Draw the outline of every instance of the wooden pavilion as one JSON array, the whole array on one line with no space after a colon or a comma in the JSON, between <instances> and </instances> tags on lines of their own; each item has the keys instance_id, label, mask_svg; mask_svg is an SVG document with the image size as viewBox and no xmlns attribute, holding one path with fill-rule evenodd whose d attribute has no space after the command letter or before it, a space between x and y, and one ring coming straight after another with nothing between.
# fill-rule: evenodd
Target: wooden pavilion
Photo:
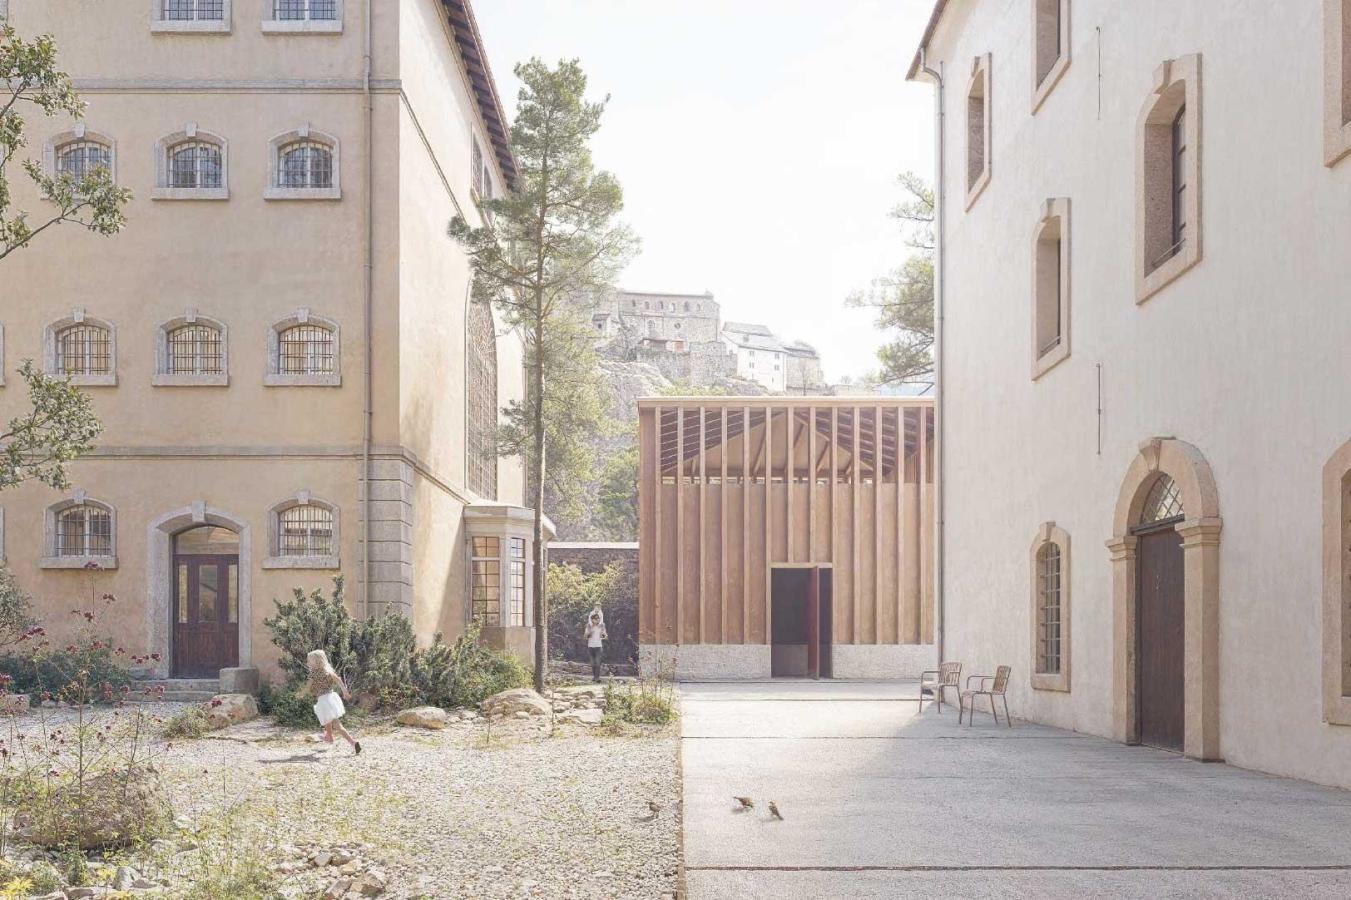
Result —
<instances>
[{"instance_id":1,"label":"wooden pavilion","mask_svg":"<svg viewBox=\"0 0 1351 900\"><path fill-rule=\"evenodd\" d=\"M931 398L705 397L640 400L640 639L642 665L649 671L665 669L682 678L799 675L848 677L913 675L933 664L932 513L934 408Z\"/></svg>"}]
</instances>

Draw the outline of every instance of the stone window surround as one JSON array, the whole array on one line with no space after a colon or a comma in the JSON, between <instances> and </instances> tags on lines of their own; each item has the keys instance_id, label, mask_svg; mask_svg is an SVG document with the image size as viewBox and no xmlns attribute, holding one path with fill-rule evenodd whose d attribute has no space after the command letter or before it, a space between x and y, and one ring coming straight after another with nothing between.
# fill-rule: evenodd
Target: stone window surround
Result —
<instances>
[{"instance_id":1,"label":"stone window surround","mask_svg":"<svg viewBox=\"0 0 1351 900\"><path fill-rule=\"evenodd\" d=\"M181 131L163 137L154 144L156 185L151 194L153 200L227 200L229 196L229 172L228 141L217 134L200 130L195 122L188 122ZM189 140L211 144L221 151L221 186L217 188L192 188L172 187L170 183L170 155L177 146Z\"/></svg>"},{"instance_id":2,"label":"stone window surround","mask_svg":"<svg viewBox=\"0 0 1351 900\"><path fill-rule=\"evenodd\" d=\"M232 29L232 0L222 0L222 17L218 20L173 20L165 18L164 11L166 0L151 0L151 33L229 34Z\"/></svg>"},{"instance_id":3,"label":"stone window surround","mask_svg":"<svg viewBox=\"0 0 1351 900\"><path fill-rule=\"evenodd\" d=\"M1035 690L1070 692L1071 632L1071 580L1070 535L1052 521L1042 524L1030 548L1031 597L1031 686ZM1040 605L1038 553L1048 544L1055 544L1060 550L1060 672L1055 674L1037 673L1038 650L1038 612Z\"/></svg>"},{"instance_id":4,"label":"stone window surround","mask_svg":"<svg viewBox=\"0 0 1351 900\"><path fill-rule=\"evenodd\" d=\"M1034 234L1032 248L1032 284L1031 377L1035 381L1052 368L1070 356L1071 235L1070 198L1049 198L1043 203L1042 214ZM1040 254L1043 233L1054 223L1058 229L1059 255L1058 290L1059 342L1044 353L1038 335L1041 309Z\"/></svg>"},{"instance_id":5,"label":"stone window surround","mask_svg":"<svg viewBox=\"0 0 1351 900\"><path fill-rule=\"evenodd\" d=\"M107 386L116 386L118 382L117 369L118 363L116 326L109 321L86 315L85 309L77 307L68 316L50 323L44 329L43 353L44 357L44 373L54 376L62 376L57 367L57 354L56 337L64 329L75 324L88 323L106 329L109 334L110 371L102 374L69 375L70 384L84 387Z\"/></svg>"},{"instance_id":6,"label":"stone window surround","mask_svg":"<svg viewBox=\"0 0 1351 900\"><path fill-rule=\"evenodd\" d=\"M1153 88L1138 117L1136 129L1136 304L1143 303L1201 260L1203 235L1201 159L1203 150L1202 129L1201 54L1192 54L1165 61L1154 71ZM1186 240L1173 256L1153 266L1154 259L1171 244L1172 194L1172 124L1182 104L1186 109L1184 121L1187 143L1185 182L1187 186L1185 201ZM1169 233L1161 242L1157 236L1166 227Z\"/></svg>"},{"instance_id":7,"label":"stone window surround","mask_svg":"<svg viewBox=\"0 0 1351 900\"><path fill-rule=\"evenodd\" d=\"M1071 56L1070 47L1070 0L1030 0L1032 20L1032 63L1031 67L1032 89L1031 113L1035 115L1070 65ZM1039 57L1039 48L1042 37L1040 14L1047 4L1057 4L1059 9L1059 41L1060 53L1043 78L1038 79Z\"/></svg>"},{"instance_id":8,"label":"stone window surround","mask_svg":"<svg viewBox=\"0 0 1351 900\"><path fill-rule=\"evenodd\" d=\"M988 53L973 58L972 69L965 94L966 102L966 132L967 150L964 170L967 189L965 207L968 211L987 186L991 178L992 156L992 87L991 83L992 55ZM979 85L982 91L981 114L983 122L981 170L973 179L971 171L971 107L972 95Z\"/></svg>"},{"instance_id":9,"label":"stone window surround","mask_svg":"<svg viewBox=\"0 0 1351 900\"><path fill-rule=\"evenodd\" d=\"M1156 437L1142 443L1123 480L1114 515L1114 537L1107 542L1112 566L1112 706L1113 738L1124 743L1139 744L1137 623L1138 619L1138 538L1132 531L1158 473L1168 474L1181 490L1186 518L1175 526L1181 537L1184 560L1184 755L1199 760L1220 760L1219 627L1220 591L1220 536L1222 528L1217 489L1210 465L1195 446L1172 437Z\"/></svg>"},{"instance_id":10,"label":"stone window surround","mask_svg":"<svg viewBox=\"0 0 1351 900\"><path fill-rule=\"evenodd\" d=\"M1351 598L1351 581L1348 570L1351 565L1351 440L1347 440L1330 458L1323 468L1323 641L1322 678L1323 720L1332 725L1351 725L1351 688L1344 679L1344 668L1351 664L1351 648L1346 636L1351 625L1346 619Z\"/></svg>"},{"instance_id":11,"label":"stone window surround","mask_svg":"<svg viewBox=\"0 0 1351 900\"><path fill-rule=\"evenodd\" d=\"M222 321L199 314L196 309L189 308L183 315L162 323L156 330L156 368L152 380L152 385L169 387L184 386L229 386L229 343L228 326ZM169 373L169 334L177 328L196 323L205 324L215 329L220 336L222 363L222 372L214 374Z\"/></svg>"},{"instance_id":12,"label":"stone window surround","mask_svg":"<svg viewBox=\"0 0 1351 900\"><path fill-rule=\"evenodd\" d=\"M1332 166L1351 153L1351 73L1346 70L1348 51L1346 43L1351 37L1351 22L1346 21L1346 0L1324 0L1325 69L1324 104L1324 129L1325 165Z\"/></svg>"},{"instance_id":13,"label":"stone window surround","mask_svg":"<svg viewBox=\"0 0 1351 900\"><path fill-rule=\"evenodd\" d=\"M264 0L264 17L260 27L264 34L302 35L325 34L339 34L343 33L344 9L344 0L334 0L335 8L335 17L330 20L313 20L309 19L293 20L280 20L275 18L275 0Z\"/></svg>"},{"instance_id":14,"label":"stone window surround","mask_svg":"<svg viewBox=\"0 0 1351 900\"><path fill-rule=\"evenodd\" d=\"M77 141L92 141L106 146L109 151L109 167L113 182L117 183L117 143L110 137L103 133L91 130L82 122L77 122L71 129L50 136L44 144L43 155L43 167L47 174L53 177L57 175L57 153L64 145Z\"/></svg>"},{"instance_id":15,"label":"stone window surround","mask_svg":"<svg viewBox=\"0 0 1351 900\"><path fill-rule=\"evenodd\" d=\"M466 507L464 514L466 558L472 557L472 541L474 537L496 537L500 539L499 550L501 564L501 621L505 622L508 597L509 548L510 538L525 539L525 573L524 626L500 625L504 628L534 628L533 541L533 512L525 508L496 503L476 503ZM465 597L465 623L472 620L472 585L467 585ZM546 522L546 542L553 529Z\"/></svg>"},{"instance_id":16,"label":"stone window surround","mask_svg":"<svg viewBox=\"0 0 1351 900\"><path fill-rule=\"evenodd\" d=\"M308 308L302 307L290 315L274 322L268 330L268 369L264 376L264 385L269 387L286 386L307 386L336 387L341 386L341 341L339 324L334 320L312 314ZM285 374L280 372L280 334L290 327L309 323L318 324L328 329L333 335L336 372L321 374Z\"/></svg>"},{"instance_id":17,"label":"stone window surround","mask_svg":"<svg viewBox=\"0 0 1351 900\"><path fill-rule=\"evenodd\" d=\"M277 135L269 141L267 185L264 192L264 199L277 201L298 200L341 200L341 165L340 144L337 138L329 134L315 130L307 123L299 128ZM298 188L281 186L281 152L286 146L299 141L311 141L326 144L332 155L332 186L328 188Z\"/></svg>"},{"instance_id":18,"label":"stone window surround","mask_svg":"<svg viewBox=\"0 0 1351 900\"><path fill-rule=\"evenodd\" d=\"M315 496L308 490L301 490L271 507L268 512L268 555L262 562L262 569L339 569L341 548L340 515L338 505ZM282 556L279 552L279 518L282 513L294 507L306 505L320 507L332 513L333 521L333 547L336 552L330 555L318 556Z\"/></svg>"},{"instance_id":19,"label":"stone window surround","mask_svg":"<svg viewBox=\"0 0 1351 900\"><path fill-rule=\"evenodd\" d=\"M47 507L44 514L44 554L39 563L39 567L45 569L82 569L95 566L104 570L114 570L118 568L118 528L116 508L108 503L88 496L84 489L76 488L69 499L59 501ZM107 511L110 516L110 534L111 552L107 555L56 556L56 534L58 514L69 508L81 505L90 505Z\"/></svg>"}]
</instances>

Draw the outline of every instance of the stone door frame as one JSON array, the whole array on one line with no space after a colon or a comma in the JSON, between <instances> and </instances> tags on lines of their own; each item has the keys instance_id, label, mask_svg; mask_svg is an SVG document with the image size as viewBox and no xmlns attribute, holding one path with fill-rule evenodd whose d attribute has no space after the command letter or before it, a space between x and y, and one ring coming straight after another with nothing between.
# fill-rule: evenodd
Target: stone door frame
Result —
<instances>
[{"instance_id":1,"label":"stone door frame","mask_svg":"<svg viewBox=\"0 0 1351 900\"><path fill-rule=\"evenodd\" d=\"M1171 437L1156 437L1142 443L1123 480L1114 515L1113 538L1107 542L1112 566L1113 628L1113 736L1124 743L1139 744L1137 613L1138 609L1138 538L1130 532L1139 519L1148 492L1159 472L1167 475L1176 483L1182 495L1185 519L1175 526L1182 539L1184 559L1184 754L1198 760L1220 760L1219 717L1219 559L1221 522L1216 484L1209 464L1195 446Z\"/></svg>"}]
</instances>

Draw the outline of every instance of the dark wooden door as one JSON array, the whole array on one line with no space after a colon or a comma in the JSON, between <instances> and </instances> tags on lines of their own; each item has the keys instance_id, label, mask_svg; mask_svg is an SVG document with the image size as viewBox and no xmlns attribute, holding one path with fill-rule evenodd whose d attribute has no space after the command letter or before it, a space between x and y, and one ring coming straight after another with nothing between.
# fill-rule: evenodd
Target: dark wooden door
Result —
<instances>
[{"instance_id":1,"label":"dark wooden door","mask_svg":"<svg viewBox=\"0 0 1351 900\"><path fill-rule=\"evenodd\" d=\"M217 678L220 669L238 665L239 628L238 617L238 583L239 557L235 555L175 555L174 560L173 658L173 674L178 677Z\"/></svg>"},{"instance_id":2,"label":"dark wooden door","mask_svg":"<svg viewBox=\"0 0 1351 900\"><path fill-rule=\"evenodd\" d=\"M1139 715L1141 743L1169 750L1182 751L1184 743L1184 560L1180 535L1172 528L1140 534L1138 583Z\"/></svg>"}]
</instances>

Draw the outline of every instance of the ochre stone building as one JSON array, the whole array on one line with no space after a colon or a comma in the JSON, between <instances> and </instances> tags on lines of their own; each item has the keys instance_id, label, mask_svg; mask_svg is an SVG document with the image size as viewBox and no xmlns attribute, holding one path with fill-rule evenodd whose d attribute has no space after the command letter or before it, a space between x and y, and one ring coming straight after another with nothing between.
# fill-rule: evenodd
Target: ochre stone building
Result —
<instances>
[{"instance_id":1,"label":"ochre stone building","mask_svg":"<svg viewBox=\"0 0 1351 900\"><path fill-rule=\"evenodd\" d=\"M3 494L3 554L52 627L91 592L116 594L119 612L107 626L130 653L158 655L157 676L214 676L220 669L272 665L274 650L261 623L277 598L345 576L352 613L408 615L423 642L439 631L453 637L476 615L493 642L519 649L530 647L530 524L519 463L492 455L498 409L522 394L522 343L469 298L470 264L445 231L455 214L479 221L478 199L508 189L516 175L503 112L468 0L160 0L143 2L9 2L8 21L27 37L49 32L89 109L82 121L28 116L31 150L51 172L103 164L133 193L123 234L103 239L66 224L5 260L0 284L5 418L27 400L14 370L26 358L85 387L106 427L95 453L73 465L70 492L29 484ZM36 210L38 200L20 191L16 205Z\"/></svg>"}]
</instances>

